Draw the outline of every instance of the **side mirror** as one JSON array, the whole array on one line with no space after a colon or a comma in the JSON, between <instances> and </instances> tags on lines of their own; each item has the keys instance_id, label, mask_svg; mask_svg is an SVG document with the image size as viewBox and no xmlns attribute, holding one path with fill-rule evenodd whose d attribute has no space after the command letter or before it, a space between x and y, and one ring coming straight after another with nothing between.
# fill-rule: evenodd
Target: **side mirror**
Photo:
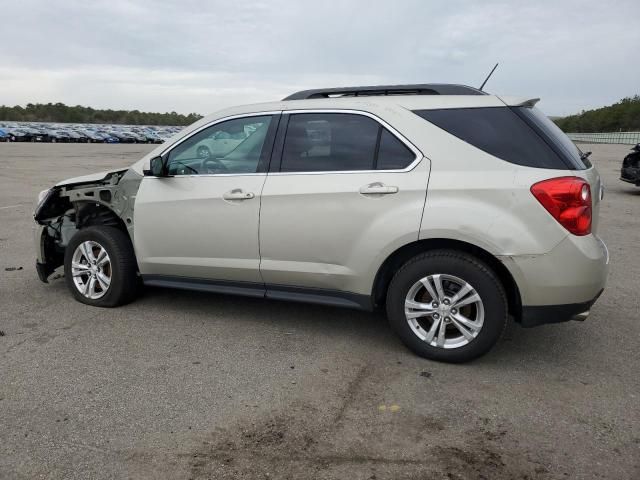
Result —
<instances>
[{"instance_id":1,"label":"side mirror","mask_svg":"<svg viewBox=\"0 0 640 480\"><path fill-rule=\"evenodd\" d=\"M150 166L149 170L144 170L143 172L145 176L152 176L159 177L164 176L165 172L164 171L164 162L162 156L158 156L150 159Z\"/></svg>"}]
</instances>

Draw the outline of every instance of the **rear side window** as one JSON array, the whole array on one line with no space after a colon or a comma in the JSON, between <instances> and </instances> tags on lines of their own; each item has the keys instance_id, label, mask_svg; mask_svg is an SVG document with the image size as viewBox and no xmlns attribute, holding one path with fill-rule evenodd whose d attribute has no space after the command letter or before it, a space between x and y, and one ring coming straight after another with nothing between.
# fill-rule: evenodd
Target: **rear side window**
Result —
<instances>
[{"instance_id":1,"label":"rear side window","mask_svg":"<svg viewBox=\"0 0 640 480\"><path fill-rule=\"evenodd\" d=\"M377 169L384 170L403 169L412 163L415 158L415 154L403 143L386 129L382 128L381 132L377 163Z\"/></svg>"},{"instance_id":2,"label":"rear side window","mask_svg":"<svg viewBox=\"0 0 640 480\"><path fill-rule=\"evenodd\" d=\"M437 110L418 110L413 112L421 117L466 142L494 156L514 164L532 167L554 169L568 169L567 165L542 137L528 125L526 121L508 107L487 107L480 108L443 109Z\"/></svg>"},{"instance_id":3,"label":"rear side window","mask_svg":"<svg viewBox=\"0 0 640 480\"><path fill-rule=\"evenodd\" d=\"M577 147L562 130L541 111L536 108L518 107L513 110L533 126L548 141L565 160L576 169L584 169L592 166L590 162L586 157L582 158L581 152Z\"/></svg>"},{"instance_id":4,"label":"rear side window","mask_svg":"<svg viewBox=\"0 0 640 480\"><path fill-rule=\"evenodd\" d=\"M284 143L280 168L280 172L311 172L358 171L380 169L404 169L415 160L415 154L396 137L375 120L363 115L343 113L302 113L290 115Z\"/></svg>"}]
</instances>

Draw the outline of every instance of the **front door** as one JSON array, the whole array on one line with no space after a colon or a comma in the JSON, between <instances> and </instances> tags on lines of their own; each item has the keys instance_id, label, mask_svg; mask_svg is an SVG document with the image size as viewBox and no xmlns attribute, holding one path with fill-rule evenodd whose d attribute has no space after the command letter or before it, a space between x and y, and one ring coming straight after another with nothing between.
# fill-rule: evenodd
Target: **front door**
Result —
<instances>
[{"instance_id":1,"label":"front door","mask_svg":"<svg viewBox=\"0 0 640 480\"><path fill-rule=\"evenodd\" d=\"M169 277L174 281L194 279L260 283L258 235L260 200L278 116L261 114L223 120L199 131L174 146L164 155L167 175L160 177L144 177L136 197L134 223L134 244L141 274L147 278Z\"/></svg>"}]
</instances>

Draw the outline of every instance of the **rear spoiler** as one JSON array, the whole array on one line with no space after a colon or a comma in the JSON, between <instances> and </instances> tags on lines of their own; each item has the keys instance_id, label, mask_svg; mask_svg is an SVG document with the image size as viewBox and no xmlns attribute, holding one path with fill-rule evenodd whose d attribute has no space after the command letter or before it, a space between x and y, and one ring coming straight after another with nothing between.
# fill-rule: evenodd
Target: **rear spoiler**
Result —
<instances>
[{"instance_id":1,"label":"rear spoiler","mask_svg":"<svg viewBox=\"0 0 640 480\"><path fill-rule=\"evenodd\" d=\"M540 98L512 97L508 96L506 97L499 97L503 103L508 106L519 107L525 107L530 108L535 106L540 100Z\"/></svg>"}]
</instances>

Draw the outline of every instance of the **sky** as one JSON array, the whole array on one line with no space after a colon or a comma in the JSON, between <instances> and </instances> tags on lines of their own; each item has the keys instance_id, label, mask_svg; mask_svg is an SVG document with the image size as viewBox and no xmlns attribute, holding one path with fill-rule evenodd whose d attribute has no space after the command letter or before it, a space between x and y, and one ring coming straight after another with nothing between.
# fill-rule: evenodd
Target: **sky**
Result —
<instances>
[{"instance_id":1,"label":"sky","mask_svg":"<svg viewBox=\"0 0 640 480\"><path fill-rule=\"evenodd\" d=\"M205 114L233 105L278 100L297 90L309 88L385 84L430 83L458 83L478 86L496 62L501 63L485 88L490 93L542 98L539 105L548 115L565 115L613 103L624 97L640 94L640 1L572 1L374 0L311 1L209 0L0 0L0 105L58 102L102 108Z\"/></svg>"}]
</instances>

